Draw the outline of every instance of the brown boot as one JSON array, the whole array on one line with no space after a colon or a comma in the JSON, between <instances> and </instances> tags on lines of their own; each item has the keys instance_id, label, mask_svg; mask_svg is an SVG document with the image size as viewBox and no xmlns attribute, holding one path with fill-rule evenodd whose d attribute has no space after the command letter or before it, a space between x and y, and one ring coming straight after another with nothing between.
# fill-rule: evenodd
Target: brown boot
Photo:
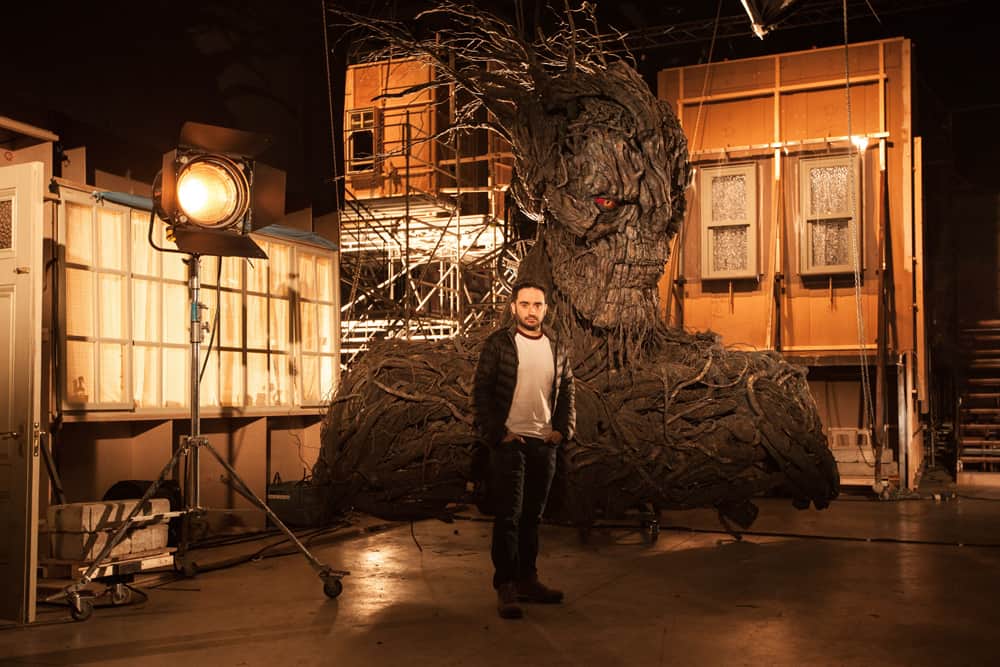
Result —
<instances>
[{"instance_id":1,"label":"brown boot","mask_svg":"<svg viewBox=\"0 0 1000 667\"><path fill-rule=\"evenodd\" d=\"M518 619L523 617L523 609L517 604L518 594L514 583L506 583L500 585L497 591L497 608L500 617L506 619Z\"/></svg>"},{"instance_id":2,"label":"brown boot","mask_svg":"<svg viewBox=\"0 0 1000 667\"><path fill-rule=\"evenodd\" d=\"M521 601L546 604L556 604L562 602L564 595L562 591L550 588L544 585L536 578L518 581L516 585L517 598Z\"/></svg>"}]
</instances>

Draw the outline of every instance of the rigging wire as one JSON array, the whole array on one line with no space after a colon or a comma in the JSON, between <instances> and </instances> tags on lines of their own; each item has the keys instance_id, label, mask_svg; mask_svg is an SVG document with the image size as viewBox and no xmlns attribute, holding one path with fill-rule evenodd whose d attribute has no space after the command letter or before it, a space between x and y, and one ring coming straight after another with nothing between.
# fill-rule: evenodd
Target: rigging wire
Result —
<instances>
[{"instance_id":1,"label":"rigging wire","mask_svg":"<svg viewBox=\"0 0 1000 667\"><path fill-rule=\"evenodd\" d=\"M702 89L696 116L695 126L688 144L689 159L697 141L705 99L710 79L715 45L721 18L722 0L718 1L712 38L710 43ZM672 273L676 273L676 278L672 278L671 282L674 283L680 276L683 269L679 258L682 254L688 223L689 216L683 217L671 249ZM671 319L673 304L672 292L674 288L673 283L668 291L664 306L664 312L668 325ZM683 123L683 109L679 106L676 110L679 122ZM694 187L694 180L689 173L688 188ZM678 303L682 305L681 296L677 296Z\"/></svg>"},{"instance_id":2,"label":"rigging wire","mask_svg":"<svg viewBox=\"0 0 1000 667\"><path fill-rule=\"evenodd\" d=\"M859 251L859 233L861 216L858 207L855 170L855 160L851 160L848 171L849 189L851 200L852 224L848 225L852 248L852 262L859 347L859 360L862 379L863 398L866 421L870 429L874 430L874 409L871 393L871 383L864 348L866 338L861 289L861 259ZM847 121L847 135L851 139L849 150L852 156L857 155L857 160L862 159L862 155L853 140L852 129L852 113L850 79L849 49L847 0L842 0L842 13L844 49L845 86Z\"/></svg>"},{"instance_id":3,"label":"rigging wire","mask_svg":"<svg viewBox=\"0 0 1000 667\"><path fill-rule=\"evenodd\" d=\"M324 52L324 61L327 87L332 163L332 182L336 188L339 181L335 118L330 64L330 51L328 37L328 29L326 0L321 0L321 6ZM340 200L339 191L335 191L334 202L336 219L340 221Z\"/></svg>"},{"instance_id":4,"label":"rigging wire","mask_svg":"<svg viewBox=\"0 0 1000 667\"><path fill-rule=\"evenodd\" d=\"M698 141L698 132L701 121L703 108L712 70L711 67L713 61L713 57L721 16L722 0L718 0L717 9L712 38L710 44L705 73L696 119L695 127L691 139L693 144ZM683 109L678 109L676 113L681 114Z\"/></svg>"}]
</instances>

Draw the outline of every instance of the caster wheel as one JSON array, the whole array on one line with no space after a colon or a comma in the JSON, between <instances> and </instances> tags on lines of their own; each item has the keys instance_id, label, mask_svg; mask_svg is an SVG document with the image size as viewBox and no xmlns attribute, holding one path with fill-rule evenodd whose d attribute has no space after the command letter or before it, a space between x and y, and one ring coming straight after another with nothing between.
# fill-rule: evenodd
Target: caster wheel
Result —
<instances>
[{"instance_id":1,"label":"caster wheel","mask_svg":"<svg viewBox=\"0 0 1000 667\"><path fill-rule=\"evenodd\" d=\"M651 546L657 542L660 530L657 522L651 522L646 528L646 534L648 542Z\"/></svg>"},{"instance_id":2,"label":"caster wheel","mask_svg":"<svg viewBox=\"0 0 1000 667\"><path fill-rule=\"evenodd\" d=\"M111 603L116 606L129 604L132 600L132 589L127 586L128 585L118 583L114 585L111 590Z\"/></svg>"},{"instance_id":3,"label":"caster wheel","mask_svg":"<svg viewBox=\"0 0 1000 667\"><path fill-rule=\"evenodd\" d=\"M70 612L73 619L78 622L85 621L90 618L93 612L93 603L88 599L82 598L78 595L70 596Z\"/></svg>"},{"instance_id":4,"label":"caster wheel","mask_svg":"<svg viewBox=\"0 0 1000 667\"><path fill-rule=\"evenodd\" d=\"M341 579L337 577L329 577L324 579L323 588L325 595L332 599L336 598L342 593L343 587Z\"/></svg>"}]
</instances>

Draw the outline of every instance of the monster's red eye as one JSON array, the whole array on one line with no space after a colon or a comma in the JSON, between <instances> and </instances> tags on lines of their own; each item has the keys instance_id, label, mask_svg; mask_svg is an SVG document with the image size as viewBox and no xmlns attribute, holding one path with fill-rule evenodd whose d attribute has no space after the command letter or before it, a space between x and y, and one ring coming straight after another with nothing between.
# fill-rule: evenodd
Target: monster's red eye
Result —
<instances>
[{"instance_id":1,"label":"monster's red eye","mask_svg":"<svg viewBox=\"0 0 1000 667\"><path fill-rule=\"evenodd\" d=\"M610 198L595 196L593 199L594 203L603 211L608 211L616 209L620 203L616 200Z\"/></svg>"}]
</instances>

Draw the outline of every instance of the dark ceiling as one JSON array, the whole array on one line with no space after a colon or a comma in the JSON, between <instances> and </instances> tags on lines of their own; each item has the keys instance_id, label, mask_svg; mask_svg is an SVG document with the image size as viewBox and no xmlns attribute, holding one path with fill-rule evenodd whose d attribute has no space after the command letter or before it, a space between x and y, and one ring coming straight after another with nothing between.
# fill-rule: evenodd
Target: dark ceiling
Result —
<instances>
[{"instance_id":1,"label":"dark ceiling","mask_svg":"<svg viewBox=\"0 0 1000 667\"><path fill-rule=\"evenodd\" d=\"M191 120L267 132L275 142L263 159L288 172L290 211L311 204L320 214L331 208L334 197L331 128L337 137L343 70L353 39L338 26L327 30L332 78L328 88L324 58L323 0L229 0L132 2L108 0L100 3L22 3L16 17L5 20L7 42L2 52L8 87L0 101L0 113L59 133L66 148L87 144L90 165L151 181L163 152L170 149L184 120ZM887 0L848 0L848 34L851 42L894 36L910 36L916 45L921 132L928 135L979 137L976 123L989 121L1000 107L999 89L982 75L996 64L991 44L997 24L985 18L992 3L983 1ZM714 60L840 44L844 41L840 0L802 0L787 25L760 39L753 36L740 0L657 2L602 0L596 4L601 23L634 34L630 42L640 71L651 81L660 68ZM344 0L335 4L364 14L405 18L431 3L414 1ZM539 3L524 2L521 10L527 24L544 23L547 15ZM969 142L965 164L984 162L981 138ZM516 2L481 2L485 6L514 14ZM716 11L722 16L716 32Z\"/></svg>"}]
</instances>

